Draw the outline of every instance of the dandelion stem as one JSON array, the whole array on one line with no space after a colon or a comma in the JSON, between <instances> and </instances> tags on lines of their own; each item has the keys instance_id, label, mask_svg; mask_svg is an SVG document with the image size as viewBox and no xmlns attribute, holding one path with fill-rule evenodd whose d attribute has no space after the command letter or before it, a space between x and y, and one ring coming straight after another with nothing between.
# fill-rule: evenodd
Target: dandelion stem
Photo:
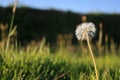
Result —
<instances>
[{"instance_id":1,"label":"dandelion stem","mask_svg":"<svg viewBox=\"0 0 120 80\"><path fill-rule=\"evenodd\" d=\"M96 80L100 80L98 78L98 74L96 64L94 56L90 45L89 38L87 36L87 43L90 51L90 55L91 55L94 66L95 71L96 75Z\"/></svg>"}]
</instances>

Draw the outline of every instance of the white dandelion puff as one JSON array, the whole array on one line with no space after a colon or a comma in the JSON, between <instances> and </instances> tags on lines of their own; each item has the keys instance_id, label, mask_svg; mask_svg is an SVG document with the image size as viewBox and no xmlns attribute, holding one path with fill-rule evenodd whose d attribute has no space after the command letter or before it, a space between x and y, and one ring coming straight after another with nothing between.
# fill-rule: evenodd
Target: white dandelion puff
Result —
<instances>
[{"instance_id":1,"label":"white dandelion puff","mask_svg":"<svg viewBox=\"0 0 120 80\"><path fill-rule=\"evenodd\" d=\"M83 23L77 26L75 33L76 36L78 40L86 40L88 36L89 37L93 37L95 34L96 30L95 25L91 22L85 22L87 23Z\"/></svg>"},{"instance_id":2,"label":"white dandelion puff","mask_svg":"<svg viewBox=\"0 0 120 80\"><path fill-rule=\"evenodd\" d=\"M86 22L88 23L83 23L77 26L75 33L75 34L77 38L77 39L83 41L81 40L86 40L87 42L90 53L94 66L95 71L96 75L96 80L99 80L98 73L95 60L93 53L93 52L90 45L89 38L93 37L96 31L95 25L91 22Z\"/></svg>"}]
</instances>

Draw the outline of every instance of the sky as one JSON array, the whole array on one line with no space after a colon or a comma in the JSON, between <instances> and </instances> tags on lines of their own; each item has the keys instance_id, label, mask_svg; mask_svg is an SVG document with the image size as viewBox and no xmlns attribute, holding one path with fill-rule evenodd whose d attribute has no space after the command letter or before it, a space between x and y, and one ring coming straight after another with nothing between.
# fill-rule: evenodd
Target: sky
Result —
<instances>
[{"instance_id":1,"label":"sky","mask_svg":"<svg viewBox=\"0 0 120 80\"><path fill-rule=\"evenodd\" d=\"M18 5L21 6L23 5L26 6L39 9L54 9L66 11L71 11L81 13L100 13L98 12L107 13L120 13L120 0L18 0ZM14 0L0 0L0 6L4 6L5 7L11 4L13 4Z\"/></svg>"}]
</instances>

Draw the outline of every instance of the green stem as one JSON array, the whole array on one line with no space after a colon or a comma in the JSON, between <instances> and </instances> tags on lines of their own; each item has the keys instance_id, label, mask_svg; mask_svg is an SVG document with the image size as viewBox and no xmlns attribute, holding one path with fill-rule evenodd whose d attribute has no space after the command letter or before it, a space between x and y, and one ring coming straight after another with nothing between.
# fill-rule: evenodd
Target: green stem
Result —
<instances>
[{"instance_id":1,"label":"green stem","mask_svg":"<svg viewBox=\"0 0 120 80\"><path fill-rule=\"evenodd\" d=\"M87 36L87 43L90 51L90 55L91 55L94 66L95 71L96 75L96 80L100 80L98 78L98 74L96 64L94 56L90 45L89 38Z\"/></svg>"},{"instance_id":2,"label":"green stem","mask_svg":"<svg viewBox=\"0 0 120 80\"><path fill-rule=\"evenodd\" d=\"M13 12L12 16L10 26L8 37L6 45L6 50L4 51L7 51L9 46L10 39L10 35L9 34L11 33L13 25L14 19L15 14Z\"/></svg>"},{"instance_id":3,"label":"green stem","mask_svg":"<svg viewBox=\"0 0 120 80\"><path fill-rule=\"evenodd\" d=\"M13 12L12 16L10 25L9 34L11 31L13 26L14 18L15 14Z\"/></svg>"}]
</instances>

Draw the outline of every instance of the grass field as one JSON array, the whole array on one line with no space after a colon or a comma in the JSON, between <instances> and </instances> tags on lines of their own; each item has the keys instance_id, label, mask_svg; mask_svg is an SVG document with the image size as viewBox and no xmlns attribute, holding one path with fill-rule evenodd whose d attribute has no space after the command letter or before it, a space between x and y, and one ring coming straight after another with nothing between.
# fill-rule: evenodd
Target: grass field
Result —
<instances>
[{"instance_id":1,"label":"grass field","mask_svg":"<svg viewBox=\"0 0 120 80\"><path fill-rule=\"evenodd\" d=\"M50 47L46 46L34 47L30 47L30 46L25 49L22 48L18 49L10 47L7 51L1 50L0 57L0 80L95 80L95 73L93 64L90 55L89 57L89 52L85 54L83 50L78 52L71 52L66 49L65 48L65 47L60 48L55 51L54 52L50 51ZM120 80L120 59L118 55L114 54L102 56L98 56L95 58L97 65L99 76L99 80Z\"/></svg>"}]
</instances>

